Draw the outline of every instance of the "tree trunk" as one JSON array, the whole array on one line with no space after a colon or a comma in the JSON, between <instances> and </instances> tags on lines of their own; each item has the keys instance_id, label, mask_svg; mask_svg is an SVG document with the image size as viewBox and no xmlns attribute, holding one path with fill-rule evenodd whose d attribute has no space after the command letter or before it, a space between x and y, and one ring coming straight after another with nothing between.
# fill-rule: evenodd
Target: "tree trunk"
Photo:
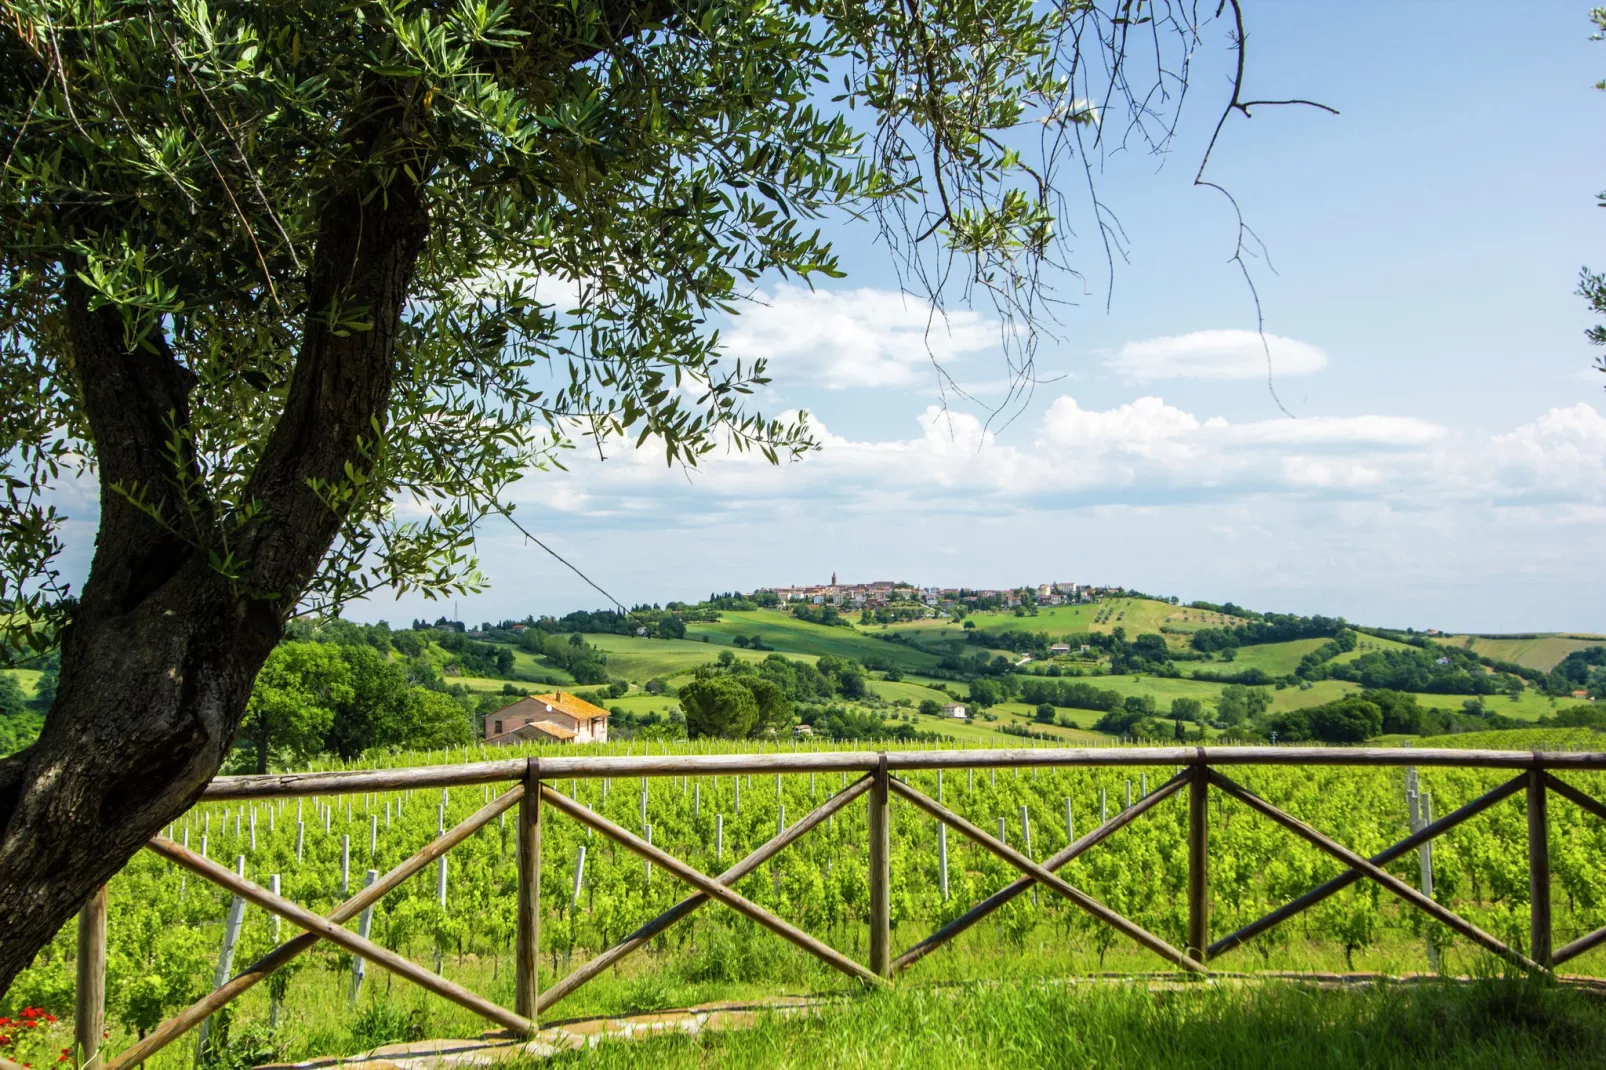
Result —
<instances>
[{"instance_id":1,"label":"tree trunk","mask_svg":"<svg viewBox=\"0 0 1606 1070\"><path fill-rule=\"evenodd\" d=\"M278 638L279 624L231 596L226 582L208 572L204 557L130 612L89 621L81 614L64 640L60 692L38 742L27 751L0 846L0 991L75 912L89 890L109 880L153 833L190 807L226 756L256 672Z\"/></svg>"},{"instance_id":2,"label":"tree trunk","mask_svg":"<svg viewBox=\"0 0 1606 1070\"><path fill-rule=\"evenodd\" d=\"M348 467L367 472L375 426L385 425L400 318L429 221L422 191L398 165L381 192L377 169L359 168L352 186L332 192L324 207L310 274L303 343L281 413L246 489L262 512L230 540L247 571L236 585L212 569L206 545L194 545L127 500L130 487L174 518L187 507L211 524L210 503L179 499L179 467L195 468L192 458L172 455L174 429L187 429L192 377L158 334L155 344L130 351L118 312L91 308L90 294L68 274L63 304L100 479L100 526L90 575L64 635L58 696L35 746L0 761L0 995L95 889L119 871L151 836L190 807L219 768L240 726L254 678L337 535L342 521L309 486L314 479L339 484ZM373 90L382 100L349 132L353 143L406 162L395 141L411 120L407 94L382 85ZM335 304L367 310L372 329L337 335L317 316ZM427 176L430 161L415 156L409 174Z\"/></svg>"}]
</instances>

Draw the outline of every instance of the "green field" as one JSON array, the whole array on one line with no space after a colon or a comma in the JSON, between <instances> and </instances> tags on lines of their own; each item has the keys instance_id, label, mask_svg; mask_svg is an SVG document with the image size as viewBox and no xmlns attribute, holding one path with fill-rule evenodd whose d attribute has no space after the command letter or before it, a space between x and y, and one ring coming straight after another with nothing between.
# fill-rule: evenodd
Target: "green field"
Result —
<instances>
[{"instance_id":1,"label":"green field","mask_svg":"<svg viewBox=\"0 0 1606 1070\"><path fill-rule=\"evenodd\" d=\"M1359 633L1356 649L1336 656L1331 660L1336 663L1346 663L1351 662L1364 655L1381 651L1388 651L1414 649L1407 644L1384 638Z\"/></svg>"},{"instance_id":2,"label":"green field","mask_svg":"<svg viewBox=\"0 0 1606 1070\"><path fill-rule=\"evenodd\" d=\"M907 680L901 681L872 680L868 683L871 691L879 697L889 701L908 699L914 706L927 699L942 703L954 701L948 693Z\"/></svg>"},{"instance_id":3,"label":"green field","mask_svg":"<svg viewBox=\"0 0 1606 1070\"><path fill-rule=\"evenodd\" d=\"M607 653L607 673L639 684L654 678L666 679L715 660L723 649L714 642L649 638L608 634L591 634L586 636L587 642ZM742 661L761 662L770 653L734 648L732 652ZM812 662L813 657L789 651L788 656Z\"/></svg>"},{"instance_id":4,"label":"green field","mask_svg":"<svg viewBox=\"0 0 1606 1070\"><path fill-rule=\"evenodd\" d=\"M1258 669L1273 676L1285 676L1293 673L1305 655L1321 647L1328 640L1321 638L1313 638L1276 643L1252 645L1240 647L1230 665L1222 667L1222 671L1236 672Z\"/></svg>"},{"instance_id":5,"label":"green field","mask_svg":"<svg viewBox=\"0 0 1606 1070\"><path fill-rule=\"evenodd\" d=\"M884 642L870 637L870 632L848 627L829 627L801 621L787 613L770 610L723 612L718 623L692 623L687 626L688 640L699 640L706 635L712 643L732 646L736 635L758 635L766 645L790 654L831 655L896 666L907 671L917 671L935 667L939 658L903 643Z\"/></svg>"},{"instance_id":6,"label":"green field","mask_svg":"<svg viewBox=\"0 0 1606 1070\"><path fill-rule=\"evenodd\" d=\"M1129 639L1143 633L1158 633L1162 626L1190 628L1219 625L1214 622L1235 620L1150 599L1112 598L1102 602L1070 606L1040 607L1036 615L1016 616L1013 611L974 613L965 618L975 622L977 628L993 630L1043 631L1053 635L1075 632L1111 632L1116 627L1123 627Z\"/></svg>"},{"instance_id":7,"label":"green field","mask_svg":"<svg viewBox=\"0 0 1606 1070\"><path fill-rule=\"evenodd\" d=\"M1579 700L1566 697L1552 698L1531 690L1525 690L1519 694L1518 699L1514 702L1504 695L1483 696L1481 700L1486 707L1501 715L1518 719L1535 721L1544 716L1549 716L1568 706L1586 704L1585 700ZM1459 710L1471 696L1417 693L1416 697L1419 706L1453 710Z\"/></svg>"},{"instance_id":8,"label":"green field","mask_svg":"<svg viewBox=\"0 0 1606 1070\"><path fill-rule=\"evenodd\" d=\"M1493 659L1514 662L1523 666L1548 672L1572 652L1606 644L1606 637L1583 637L1568 635L1546 635L1533 638L1487 638L1471 636L1441 636L1438 641L1461 646L1473 652Z\"/></svg>"},{"instance_id":9,"label":"green field","mask_svg":"<svg viewBox=\"0 0 1606 1070\"><path fill-rule=\"evenodd\" d=\"M677 705L676 699L669 695L652 695L641 691L620 697L601 700L601 704L609 709L620 708L637 715L655 712L667 715L671 708Z\"/></svg>"},{"instance_id":10,"label":"green field","mask_svg":"<svg viewBox=\"0 0 1606 1070\"><path fill-rule=\"evenodd\" d=\"M1056 717L1072 721L1075 728L1067 728L1035 723L1035 707L1029 704L1013 702L999 704L988 708L987 712L997 714L1008 714L1014 719L1027 724L1035 730L1050 731L1078 741L1097 740L1108 741L1111 737L1092 731L1093 724L1103 715L1101 711L1072 708L1056 708Z\"/></svg>"},{"instance_id":11,"label":"green field","mask_svg":"<svg viewBox=\"0 0 1606 1070\"><path fill-rule=\"evenodd\" d=\"M15 678L19 686L26 696L30 699L36 697L38 684L43 673L38 670L30 669L13 669L7 671Z\"/></svg>"}]
</instances>

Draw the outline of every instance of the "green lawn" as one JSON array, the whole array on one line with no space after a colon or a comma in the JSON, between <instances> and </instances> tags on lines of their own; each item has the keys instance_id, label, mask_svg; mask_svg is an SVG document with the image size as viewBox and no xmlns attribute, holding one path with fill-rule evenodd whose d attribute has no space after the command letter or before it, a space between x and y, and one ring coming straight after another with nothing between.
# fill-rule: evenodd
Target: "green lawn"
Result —
<instances>
[{"instance_id":1,"label":"green lawn","mask_svg":"<svg viewBox=\"0 0 1606 1070\"><path fill-rule=\"evenodd\" d=\"M1394 1070L1488 1070L1509 1067L1556 1070L1597 1064L1606 1041L1606 1023L1595 997L1579 989L1516 980L1319 987L1285 982L1151 985L1142 982L1074 984L1006 978L956 986L907 986L835 1003L795 1016L759 1014L750 1027L691 1036L673 1028L649 1039L608 1040L551 1058L552 1067L578 1069L649 1066L669 1070L794 1067L959 1070L1001 1067L1099 1067L1114 1070L1175 1070L1290 1067L1330 1070L1370 1067Z\"/></svg>"}]
</instances>

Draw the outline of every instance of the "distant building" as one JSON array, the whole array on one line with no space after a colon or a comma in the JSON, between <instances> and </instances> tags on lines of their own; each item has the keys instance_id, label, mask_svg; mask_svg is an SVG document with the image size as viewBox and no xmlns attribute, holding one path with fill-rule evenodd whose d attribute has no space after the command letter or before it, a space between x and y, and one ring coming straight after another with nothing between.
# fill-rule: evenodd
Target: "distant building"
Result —
<instances>
[{"instance_id":1,"label":"distant building","mask_svg":"<svg viewBox=\"0 0 1606 1070\"><path fill-rule=\"evenodd\" d=\"M1590 697L1590 693L1586 690L1573 690L1571 693L1571 697L1578 699L1587 699Z\"/></svg>"},{"instance_id":2,"label":"distant building","mask_svg":"<svg viewBox=\"0 0 1606 1070\"><path fill-rule=\"evenodd\" d=\"M1071 654L1071 648L1069 644L1061 642L1054 644L1049 648L1052 655Z\"/></svg>"},{"instance_id":3,"label":"distant building","mask_svg":"<svg viewBox=\"0 0 1606 1070\"><path fill-rule=\"evenodd\" d=\"M944 703L942 710L943 716L958 719L963 719L967 717L967 712L966 707L962 704L954 702Z\"/></svg>"},{"instance_id":4,"label":"distant building","mask_svg":"<svg viewBox=\"0 0 1606 1070\"><path fill-rule=\"evenodd\" d=\"M582 743L607 742L609 711L561 691L549 694L528 697L485 717L484 742L488 745L511 745L529 742L569 742Z\"/></svg>"}]
</instances>

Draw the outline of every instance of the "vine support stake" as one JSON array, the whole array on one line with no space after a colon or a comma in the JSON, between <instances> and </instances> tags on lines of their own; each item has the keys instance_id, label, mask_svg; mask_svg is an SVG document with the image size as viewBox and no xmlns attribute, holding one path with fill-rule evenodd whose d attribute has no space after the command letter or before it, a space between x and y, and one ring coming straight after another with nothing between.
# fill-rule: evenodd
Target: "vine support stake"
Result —
<instances>
[{"instance_id":1,"label":"vine support stake","mask_svg":"<svg viewBox=\"0 0 1606 1070\"><path fill-rule=\"evenodd\" d=\"M98 1068L101 1063L98 1054L104 1028L105 980L107 941L107 888L103 884L87 898L79 914L77 934L76 995L74 1026L80 1068Z\"/></svg>"},{"instance_id":2,"label":"vine support stake","mask_svg":"<svg viewBox=\"0 0 1606 1070\"><path fill-rule=\"evenodd\" d=\"M1188 898L1189 905L1187 954L1196 961L1203 963L1209 943L1208 846L1208 811L1209 771L1203 760L1202 747L1190 781Z\"/></svg>"},{"instance_id":3,"label":"vine support stake","mask_svg":"<svg viewBox=\"0 0 1606 1070\"><path fill-rule=\"evenodd\" d=\"M1547 794L1545 772L1537 762L1528 772L1527 793L1528 855L1530 875L1530 956L1536 963L1547 968L1552 966L1551 877L1548 836Z\"/></svg>"},{"instance_id":4,"label":"vine support stake","mask_svg":"<svg viewBox=\"0 0 1606 1070\"><path fill-rule=\"evenodd\" d=\"M869 922L870 968L878 977L891 977L890 901L890 844L889 793L887 755L883 751L879 756L868 803L869 817Z\"/></svg>"},{"instance_id":5,"label":"vine support stake","mask_svg":"<svg viewBox=\"0 0 1606 1070\"><path fill-rule=\"evenodd\" d=\"M528 759L524 793L519 810L517 940L515 969L516 975L515 1012L530 1021L532 1033L536 1027L540 922L541 806L539 758Z\"/></svg>"}]
</instances>

